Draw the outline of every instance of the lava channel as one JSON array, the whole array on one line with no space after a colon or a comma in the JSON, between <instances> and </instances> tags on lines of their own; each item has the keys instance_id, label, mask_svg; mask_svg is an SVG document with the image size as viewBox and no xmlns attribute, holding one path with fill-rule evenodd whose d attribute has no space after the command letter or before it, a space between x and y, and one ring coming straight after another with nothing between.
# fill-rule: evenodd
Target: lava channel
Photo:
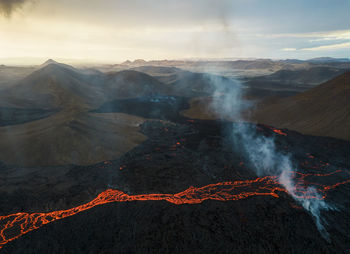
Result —
<instances>
[{"instance_id":1,"label":"lava channel","mask_svg":"<svg viewBox=\"0 0 350 254\"><path fill-rule=\"evenodd\" d=\"M146 201L166 201L176 205L189 204L197 204L206 200L231 201L243 199L254 196L271 196L277 198L279 197L279 192L287 192L277 181L277 177L273 176L260 177L253 180L249 180L229 182L223 182L212 184L197 188L192 186L184 191L174 194L150 194L130 195L118 190L108 189L100 194L93 200L85 204L69 209L43 213L17 213L4 216L0 216L0 249L7 243L16 239L29 232L39 228L48 223L71 216L99 205L115 202ZM342 184L349 183L350 181L343 182L328 186L324 186L318 190L323 191L324 197L326 192ZM305 175L300 178L305 178Z\"/></svg>"}]
</instances>

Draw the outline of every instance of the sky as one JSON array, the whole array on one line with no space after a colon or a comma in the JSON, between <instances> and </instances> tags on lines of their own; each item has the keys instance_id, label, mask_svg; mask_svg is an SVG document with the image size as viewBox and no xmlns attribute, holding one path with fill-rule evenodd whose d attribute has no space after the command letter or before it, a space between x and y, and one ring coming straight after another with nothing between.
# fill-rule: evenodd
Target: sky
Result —
<instances>
[{"instance_id":1,"label":"sky","mask_svg":"<svg viewBox=\"0 0 350 254\"><path fill-rule=\"evenodd\" d=\"M150 60L163 59L214 58L263 58L282 59L291 58L306 59L323 56L346 58L350 58L350 0L213 0L0 0L0 64L38 64L50 58L67 62L117 63L127 60L141 59Z\"/></svg>"}]
</instances>

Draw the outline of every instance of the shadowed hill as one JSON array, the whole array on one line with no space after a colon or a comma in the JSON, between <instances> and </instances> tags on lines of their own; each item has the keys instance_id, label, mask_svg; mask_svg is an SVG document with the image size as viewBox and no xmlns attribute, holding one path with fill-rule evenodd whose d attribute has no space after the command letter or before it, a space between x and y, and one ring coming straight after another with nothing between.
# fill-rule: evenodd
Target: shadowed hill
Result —
<instances>
[{"instance_id":1,"label":"shadowed hill","mask_svg":"<svg viewBox=\"0 0 350 254\"><path fill-rule=\"evenodd\" d=\"M171 89L166 85L162 83L156 79L147 74L132 70L126 70L118 72L108 73L105 81L102 85L104 91L107 91L107 99L109 100L127 98L132 98L142 96L147 96L161 94L171 94Z\"/></svg>"},{"instance_id":2,"label":"shadowed hill","mask_svg":"<svg viewBox=\"0 0 350 254\"><path fill-rule=\"evenodd\" d=\"M350 71L339 76L310 90L292 97L261 103L253 114L253 119L260 123L269 124L281 128L286 128L298 131L307 134L323 136L327 136L350 140L350 105L349 101L350 95Z\"/></svg>"},{"instance_id":3,"label":"shadowed hill","mask_svg":"<svg viewBox=\"0 0 350 254\"><path fill-rule=\"evenodd\" d=\"M42 166L65 165L69 164L86 165L97 163L102 161L114 159L118 157L145 140L147 138L139 132L139 126L144 120L141 118L123 114L95 114L82 112L78 113L74 112L60 112L47 118L18 125L0 127L0 160L8 164L30 166Z\"/></svg>"},{"instance_id":4,"label":"shadowed hill","mask_svg":"<svg viewBox=\"0 0 350 254\"><path fill-rule=\"evenodd\" d=\"M0 95L2 105L12 107L20 107L43 108L47 109L69 107L86 107L94 96L96 98L96 90L87 82L88 76L69 66L54 63L44 64L43 67L29 75L10 88L4 91Z\"/></svg>"},{"instance_id":5,"label":"shadowed hill","mask_svg":"<svg viewBox=\"0 0 350 254\"><path fill-rule=\"evenodd\" d=\"M283 85L317 85L327 81L347 71L346 69L341 69L324 66L320 66L318 67L313 67L308 69L294 70L280 70L270 75L263 77L259 77L260 80L264 80L274 82L278 82Z\"/></svg>"}]
</instances>

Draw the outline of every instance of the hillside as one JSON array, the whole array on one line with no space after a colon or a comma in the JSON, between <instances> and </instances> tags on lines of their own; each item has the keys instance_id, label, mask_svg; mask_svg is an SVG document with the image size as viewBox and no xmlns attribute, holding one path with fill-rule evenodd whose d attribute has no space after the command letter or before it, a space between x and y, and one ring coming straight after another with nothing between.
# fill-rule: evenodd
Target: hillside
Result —
<instances>
[{"instance_id":1,"label":"hillside","mask_svg":"<svg viewBox=\"0 0 350 254\"><path fill-rule=\"evenodd\" d=\"M292 97L266 102L259 105L251 117L258 122L267 124L282 128L286 128L308 134L322 136L327 136L350 140L350 105L349 101L350 95L350 72L347 72L331 80L305 92Z\"/></svg>"},{"instance_id":2,"label":"hillside","mask_svg":"<svg viewBox=\"0 0 350 254\"><path fill-rule=\"evenodd\" d=\"M320 84L329 80L345 72L345 69L341 69L324 66L320 66L318 67L313 67L308 69L294 70L280 70L270 75L264 77L265 80L270 81L278 82L285 85L294 84L311 85Z\"/></svg>"},{"instance_id":3,"label":"hillside","mask_svg":"<svg viewBox=\"0 0 350 254\"><path fill-rule=\"evenodd\" d=\"M145 136L139 133L138 125L144 121L142 118L129 115L116 113L102 114L94 114L90 112L103 104L118 99L125 99L164 93L169 92L167 86L147 74L134 71L124 71L105 74L95 70L80 70L68 65L62 64L49 60L38 69L14 85L0 93L0 160L8 164L31 166L36 165L45 166L74 164L86 165L116 158L145 140Z\"/></svg>"},{"instance_id":4,"label":"hillside","mask_svg":"<svg viewBox=\"0 0 350 254\"><path fill-rule=\"evenodd\" d=\"M124 114L99 114L68 112L61 112L47 118L18 125L0 127L0 160L10 165L39 166L68 165L68 164L87 165L96 163L107 160L115 159L140 143L144 141L146 137L140 133L138 125L143 122L142 118L132 116Z\"/></svg>"}]
</instances>

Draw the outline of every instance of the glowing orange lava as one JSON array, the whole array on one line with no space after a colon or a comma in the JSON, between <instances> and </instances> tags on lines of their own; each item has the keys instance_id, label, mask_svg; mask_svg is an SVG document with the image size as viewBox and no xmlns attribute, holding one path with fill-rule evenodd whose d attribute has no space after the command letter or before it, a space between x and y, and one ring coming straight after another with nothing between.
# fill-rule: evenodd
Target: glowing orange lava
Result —
<instances>
[{"instance_id":1,"label":"glowing orange lava","mask_svg":"<svg viewBox=\"0 0 350 254\"><path fill-rule=\"evenodd\" d=\"M287 134L278 129L273 129L274 132L280 135L288 136L287 135Z\"/></svg>"},{"instance_id":2,"label":"glowing orange lava","mask_svg":"<svg viewBox=\"0 0 350 254\"><path fill-rule=\"evenodd\" d=\"M25 234L53 221L62 219L103 204L114 202L147 201L166 201L177 205L188 204L197 204L206 200L231 201L243 199L254 196L271 196L277 198L279 197L278 192L286 192L286 190L278 184L277 177L271 176L261 177L253 180L249 180L229 182L223 182L209 185L197 188L192 186L182 192L174 194L150 194L130 195L118 190L109 189L101 193L93 200L85 204L66 210L62 210L45 213L17 213L4 216L0 216L0 249L9 242L16 239ZM350 183L350 180L327 186L320 186L319 190L323 192L323 198L326 196L326 192L333 189L338 186L346 183ZM295 174L302 181L311 174L300 174ZM328 176L331 174L339 173L339 170L329 174L314 174L311 176ZM309 196L308 198L317 198Z\"/></svg>"},{"instance_id":3,"label":"glowing orange lava","mask_svg":"<svg viewBox=\"0 0 350 254\"><path fill-rule=\"evenodd\" d=\"M274 127L262 124L262 126L263 126L270 129L274 132L280 135L287 136L287 133L286 133L279 129L275 128ZM263 129L259 128L257 129L261 130Z\"/></svg>"}]
</instances>

